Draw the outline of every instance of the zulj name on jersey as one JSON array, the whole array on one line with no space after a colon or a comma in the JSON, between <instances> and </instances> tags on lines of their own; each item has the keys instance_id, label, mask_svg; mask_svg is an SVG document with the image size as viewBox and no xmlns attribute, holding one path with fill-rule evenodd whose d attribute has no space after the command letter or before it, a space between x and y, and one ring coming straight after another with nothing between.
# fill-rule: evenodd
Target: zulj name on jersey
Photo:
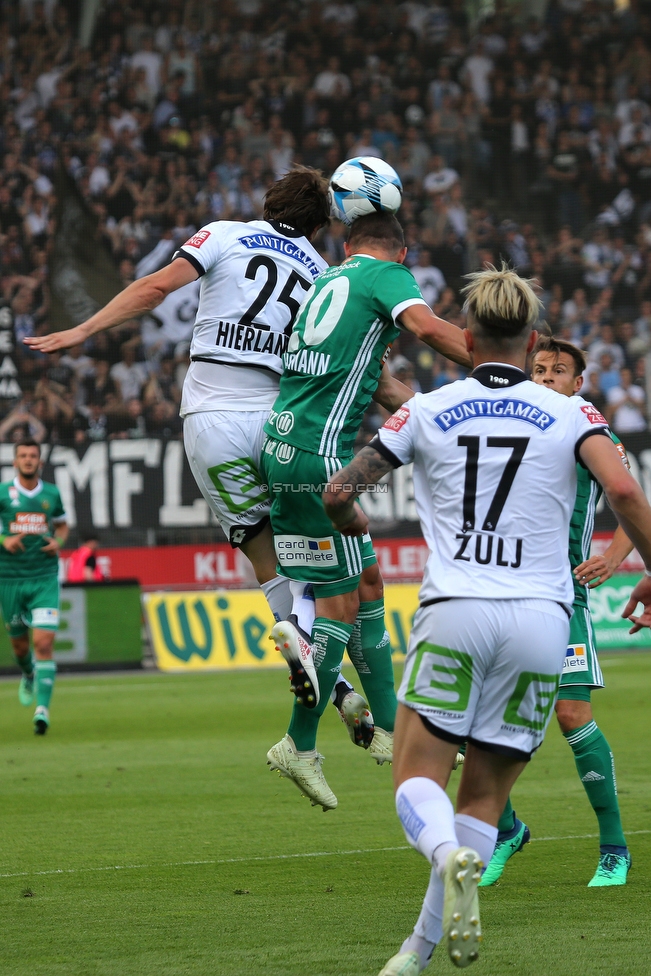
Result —
<instances>
[{"instance_id":1,"label":"zulj name on jersey","mask_svg":"<svg viewBox=\"0 0 651 976\"><path fill-rule=\"evenodd\" d=\"M543 412L533 404L517 399L501 399L497 400L481 399L473 399L459 404L434 416L433 419L442 431L446 432L458 424L471 418L494 417L509 417L529 423L543 430L547 430L556 422L556 418Z\"/></svg>"},{"instance_id":2,"label":"zulj name on jersey","mask_svg":"<svg viewBox=\"0 0 651 976\"><path fill-rule=\"evenodd\" d=\"M250 351L262 353L267 353L280 357L285 351L290 338L283 333L279 333L241 324L219 321L217 329L217 334L215 344L224 348L230 348L240 351Z\"/></svg>"},{"instance_id":3,"label":"zulj name on jersey","mask_svg":"<svg viewBox=\"0 0 651 976\"><path fill-rule=\"evenodd\" d=\"M523 539L515 539L513 559L505 551L505 541L502 537L483 534L479 533L474 536L474 546L472 542L474 535L466 533L458 533L455 538L461 542L453 558L465 562L475 562L479 565L493 564L497 566L506 567L517 569L521 566ZM507 544L507 549L512 547Z\"/></svg>"}]
</instances>

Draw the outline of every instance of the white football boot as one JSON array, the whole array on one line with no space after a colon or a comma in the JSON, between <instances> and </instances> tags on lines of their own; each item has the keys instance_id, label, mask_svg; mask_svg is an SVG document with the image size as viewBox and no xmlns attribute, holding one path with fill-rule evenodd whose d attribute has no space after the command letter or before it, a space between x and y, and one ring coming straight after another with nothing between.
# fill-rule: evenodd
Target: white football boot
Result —
<instances>
[{"instance_id":1,"label":"white football boot","mask_svg":"<svg viewBox=\"0 0 651 976\"><path fill-rule=\"evenodd\" d=\"M272 747L267 754L267 762L273 770L278 770L281 776L288 778L294 782L304 796L309 798L313 806L321 805L324 811L337 808L338 803L337 798L327 784L321 766L324 757L318 754L312 758L300 757L297 753L293 741L289 735L285 735L283 739Z\"/></svg>"},{"instance_id":2,"label":"white football boot","mask_svg":"<svg viewBox=\"0 0 651 976\"><path fill-rule=\"evenodd\" d=\"M444 885L443 936L451 961L459 968L464 968L478 959L479 944L482 940L477 889L483 865L478 853L469 847L459 847L448 855L443 876Z\"/></svg>"},{"instance_id":3,"label":"white football boot","mask_svg":"<svg viewBox=\"0 0 651 976\"><path fill-rule=\"evenodd\" d=\"M320 695L317 674L312 653L312 646L308 635L299 627L297 617L292 614L288 619L276 623L271 631L271 637L274 641L276 650L282 654L288 664L290 671L291 690L295 695L299 703L310 709L319 704Z\"/></svg>"},{"instance_id":4,"label":"white football boot","mask_svg":"<svg viewBox=\"0 0 651 976\"><path fill-rule=\"evenodd\" d=\"M391 763L393 758L393 733L388 732L375 725L375 730L371 744L369 748L369 754L380 766L386 762Z\"/></svg>"},{"instance_id":5,"label":"white football boot","mask_svg":"<svg viewBox=\"0 0 651 976\"><path fill-rule=\"evenodd\" d=\"M420 961L418 953L414 952L408 952L404 953L400 953L392 957L377 976L417 976L420 972Z\"/></svg>"}]
</instances>

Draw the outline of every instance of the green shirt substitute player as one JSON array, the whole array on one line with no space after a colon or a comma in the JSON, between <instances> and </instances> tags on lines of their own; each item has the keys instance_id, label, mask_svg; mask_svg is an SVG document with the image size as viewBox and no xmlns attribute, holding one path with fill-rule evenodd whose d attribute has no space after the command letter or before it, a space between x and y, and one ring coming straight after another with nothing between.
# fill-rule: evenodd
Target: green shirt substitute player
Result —
<instances>
[{"instance_id":1,"label":"green shirt substitute player","mask_svg":"<svg viewBox=\"0 0 651 976\"><path fill-rule=\"evenodd\" d=\"M571 623L569 644L556 707L556 714L562 732L573 752L578 773L599 823L600 851L598 867L588 886L597 887L625 884L631 861L622 827L617 794L613 757L609 744L594 720L590 700L592 689L603 687L604 683L598 660L589 606L589 589L606 582L634 547L621 527L617 527L611 544L602 556L589 556L596 505L602 494L600 486L587 469L577 463L577 497L571 521L569 555L575 581L574 614ZM586 365L583 353L570 343L550 337L540 337L532 355L532 379L566 396L578 395L583 383L582 375ZM498 825L499 831L496 849L479 886L493 885L501 875L507 860L529 840L529 829L517 818L509 801ZM618 439L611 435L621 451L623 461L627 464L625 452ZM597 411L586 402L585 411Z\"/></svg>"},{"instance_id":2,"label":"green shirt substitute player","mask_svg":"<svg viewBox=\"0 0 651 976\"><path fill-rule=\"evenodd\" d=\"M333 531L320 497L331 475L352 458L354 442L364 414L378 386L382 366L402 326L445 355L465 365L469 364L461 330L438 318L429 310L410 271L403 264L406 251L401 226L393 215L379 213L357 219L350 229L345 263L322 273L316 280L300 312L286 352L279 394L264 430L268 436L262 452L262 473L272 492L271 522L280 573L294 580L313 584L317 612L311 635L315 673L310 664L303 668L312 684L317 679L319 695L310 696L300 676L305 659L299 648L306 645L291 622L280 622L271 632L288 661L297 697L309 706L295 703L288 734L267 753L270 766L294 781L314 804L333 809L338 802L324 779L315 745L318 724L334 685L346 646L359 675L375 721L375 734L391 739L396 708L390 645L385 628L383 598L360 603L358 588L362 571L376 561L369 538L350 538ZM360 624L358 640L353 637L356 618Z\"/></svg>"},{"instance_id":3,"label":"green shirt substitute player","mask_svg":"<svg viewBox=\"0 0 651 976\"><path fill-rule=\"evenodd\" d=\"M28 707L35 699L34 732L44 736L49 726L49 708L56 672L56 664L53 659L54 637L59 625L58 553L68 536L66 518L58 488L40 479L41 457L39 444L31 440L23 440L16 445L14 464L17 474L13 481L0 483L0 607L17 662L22 671L19 693L20 703ZM30 651L29 636L31 628L34 654Z\"/></svg>"}]
</instances>

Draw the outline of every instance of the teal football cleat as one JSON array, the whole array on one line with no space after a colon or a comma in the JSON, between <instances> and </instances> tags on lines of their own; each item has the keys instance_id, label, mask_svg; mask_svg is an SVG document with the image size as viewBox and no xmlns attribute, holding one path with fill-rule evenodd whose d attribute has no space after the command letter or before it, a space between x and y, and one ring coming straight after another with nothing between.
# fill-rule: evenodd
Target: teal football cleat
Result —
<instances>
[{"instance_id":1,"label":"teal football cleat","mask_svg":"<svg viewBox=\"0 0 651 976\"><path fill-rule=\"evenodd\" d=\"M479 887L486 887L495 884L501 876L508 861L514 854L519 852L530 840L530 832L528 827L521 821L516 818L514 835L497 842L493 855L479 883Z\"/></svg>"},{"instance_id":2,"label":"teal football cleat","mask_svg":"<svg viewBox=\"0 0 651 976\"><path fill-rule=\"evenodd\" d=\"M24 674L21 676L18 693L19 701L21 705L28 706L32 704L35 694L35 674L34 672L29 676Z\"/></svg>"},{"instance_id":3,"label":"teal football cleat","mask_svg":"<svg viewBox=\"0 0 651 976\"><path fill-rule=\"evenodd\" d=\"M38 706L36 709L33 720L34 728L34 733L41 736L45 735L49 727L50 722L48 709L44 706Z\"/></svg>"},{"instance_id":4,"label":"teal football cleat","mask_svg":"<svg viewBox=\"0 0 651 976\"><path fill-rule=\"evenodd\" d=\"M632 859L630 853L622 856L617 854L609 853L600 854L598 866L594 875L590 882L588 883L588 887L620 886L627 884L627 876L632 863Z\"/></svg>"}]
</instances>

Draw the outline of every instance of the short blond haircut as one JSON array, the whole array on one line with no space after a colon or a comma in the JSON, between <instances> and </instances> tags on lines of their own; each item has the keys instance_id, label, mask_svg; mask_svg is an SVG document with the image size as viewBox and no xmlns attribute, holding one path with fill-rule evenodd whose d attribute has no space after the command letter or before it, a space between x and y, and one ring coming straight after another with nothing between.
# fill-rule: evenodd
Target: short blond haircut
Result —
<instances>
[{"instance_id":1,"label":"short blond haircut","mask_svg":"<svg viewBox=\"0 0 651 976\"><path fill-rule=\"evenodd\" d=\"M470 282L462 291L466 297L464 309L471 314L476 323L493 339L514 338L525 330L532 327L538 320L542 304L532 288L533 279L524 279L504 263L499 270L490 264L486 270L466 275Z\"/></svg>"}]
</instances>

